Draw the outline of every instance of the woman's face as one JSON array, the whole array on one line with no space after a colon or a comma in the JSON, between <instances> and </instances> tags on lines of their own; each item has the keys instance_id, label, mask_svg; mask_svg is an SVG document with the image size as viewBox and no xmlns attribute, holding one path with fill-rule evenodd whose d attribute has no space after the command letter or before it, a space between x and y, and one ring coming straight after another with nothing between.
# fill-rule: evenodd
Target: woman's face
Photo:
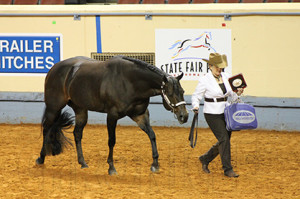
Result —
<instances>
[{"instance_id":1,"label":"woman's face","mask_svg":"<svg viewBox=\"0 0 300 199\"><path fill-rule=\"evenodd\" d=\"M210 65L210 69L211 69L213 75L217 77L220 76L220 75L222 71L222 69L216 66L212 65Z\"/></svg>"}]
</instances>

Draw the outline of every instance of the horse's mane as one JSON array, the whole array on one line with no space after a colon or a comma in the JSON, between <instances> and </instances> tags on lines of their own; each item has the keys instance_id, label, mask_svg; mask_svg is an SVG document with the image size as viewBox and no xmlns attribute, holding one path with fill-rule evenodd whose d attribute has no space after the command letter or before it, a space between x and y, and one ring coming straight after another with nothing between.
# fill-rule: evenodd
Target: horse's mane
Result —
<instances>
[{"instance_id":1,"label":"horse's mane","mask_svg":"<svg viewBox=\"0 0 300 199\"><path fill-rule=\"evenodd\" d=\"M126 60L133 62L139 66L145 68L149 69L149 70L154 72L162 76L169 76L166 73L155 66L152 65L148 63L141 60L136 59L125 56L117 56L119 57Z\"/></svg>"}]
</instances>

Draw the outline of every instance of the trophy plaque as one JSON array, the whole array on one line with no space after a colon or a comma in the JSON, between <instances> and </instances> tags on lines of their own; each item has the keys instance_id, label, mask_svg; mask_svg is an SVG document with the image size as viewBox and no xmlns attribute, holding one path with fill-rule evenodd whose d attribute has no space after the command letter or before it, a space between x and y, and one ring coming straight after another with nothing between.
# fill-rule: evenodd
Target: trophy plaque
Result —
<instances>
[{"instance_id":1,"label":"trophy plaque","mask_svg":"<svg viewBox=\"0 0 300 199\"><path fill-rule=\"evenodd\" d=\"M228 80L231 87L234 92L237 92L238 87L239 88L243 88L247 87L247 85L243 76L241 72L240 74L235 75L229 78Z\"/></svg>"}]
</instances>

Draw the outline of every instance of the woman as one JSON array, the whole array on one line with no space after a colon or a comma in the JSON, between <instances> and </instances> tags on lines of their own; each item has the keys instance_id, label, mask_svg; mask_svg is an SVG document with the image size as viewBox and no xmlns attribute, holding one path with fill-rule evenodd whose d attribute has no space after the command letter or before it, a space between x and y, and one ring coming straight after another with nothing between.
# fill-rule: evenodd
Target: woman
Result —
<instances>
[{"instance_id":1,"label":"woman","mask_svg":"<svg viewBox=\"0 0 300 199\"><path fill-rule=\"evenodd\" d=\"M228 103L227 100L229 96L233 100L237 99L239 94L240 96L243 92L243 89L238 89L237 93L233 92L229 84L228 79L228 75L222 71L227 65L227 59L226 55L221 55L218 53L211 53L208 60L203 58L209 65L210 70L205 76L201 77L195 90L192 96L192 104L194 112L198 112L201 99L204 97L204 106L203 110L205 119L208 125L214 134L218 141L218 142L209 149L206 153L199 157L200 161L202 164L202 168L205 173L210 173L210 170L208 168L209 163L219 154L220 154L222 165L223 165L224 175L230 177L238 177L239 175L234 172L231 163L231 159L230 142L231 132L226 130L226 125L224 116L224 112L225 106Z\"/></svg>"}]
</instances>

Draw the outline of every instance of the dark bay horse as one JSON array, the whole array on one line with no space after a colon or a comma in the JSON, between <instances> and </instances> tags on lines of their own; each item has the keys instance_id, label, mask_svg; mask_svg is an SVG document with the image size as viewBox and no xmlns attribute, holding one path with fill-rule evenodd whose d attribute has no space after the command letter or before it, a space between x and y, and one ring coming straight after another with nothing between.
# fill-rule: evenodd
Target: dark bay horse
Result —
<instances>
[{"instance_id":1,"label":"dark bay horse","mask_svg":"<svg viewBox=\"0 0 300 199\"><path fill-rule=\"evenodd\" d=\"M156 136L150 125L148 108L150 97L158 95L162 95L163 102L165 109L173 111L180 124L187 122L188 116L183 95L184 91L179 82L183 75L175 77L169 76L158 68L140 60L130 58L121 56L117 56L105 62L98 61L85 57L75 57L59 62L53 66L46 76L44 93L45 109L42 121L43 137L43 145L40 153L40 157L36 160L36 164L43 164L46 155L57 155L62 152L64 144L68 141L63 134L63 129L72 125L74 119L69 113L65 112L61 113L63 108L68 105L74 110L75 116L75 127L73 132L75 140L77 153L78 161L82 168L88 167L84 159L81 143L83 129L87 122L88 114L88 110L98 112L107 113L107 126L109 138L108 142L109 152L107 162L110 166L108 171L110 175L117 173L113 161L113 150L116 140L115 131L118 120L126 116L130 117L149 137L152 147L153 162L150 169L154 172L159 171L158 154L156 143Z\"/></svg>"}]
</instances>

